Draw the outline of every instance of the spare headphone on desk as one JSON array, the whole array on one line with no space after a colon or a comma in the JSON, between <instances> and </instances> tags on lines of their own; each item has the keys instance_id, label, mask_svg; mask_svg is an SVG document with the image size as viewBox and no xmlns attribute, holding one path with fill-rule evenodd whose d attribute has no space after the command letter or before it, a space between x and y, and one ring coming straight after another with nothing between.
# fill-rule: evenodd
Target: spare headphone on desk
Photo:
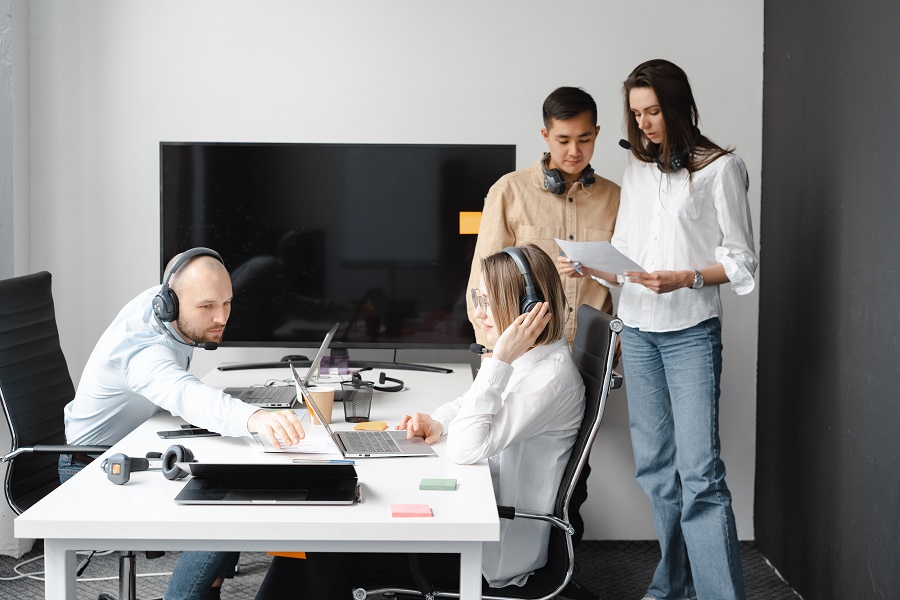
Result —
<instances>
[{"instance_id":1,"label":"spare headphone on desk","mask_svg":"<svg viewBox=\"0 0 900 600\"><path fill-rule=\"evenodd\" d=\"M150 470L149 459L161 459L161 471L166 479L173 480L185 478L189 474L180 468L176 463L191 462L195 461L193 453L182 445L172 445L162 454L155 452L148 452L145 458L133 458L121 453L113 454L100 465L111 482L117 485L122 485L128 482L132 472L145 471Z\"/></svg>"},{"instance_id":2,"label":"spare headphone on desk","mask_svg":"<svg viewBox=\"0 0 900 600\"><path fill-rule=\"evenodd\" d=\"M360 374L363 371L372 370L372 367L365 367L353 373L351 377L351 384L355 387L360 387L364 385L372 385L374 390L388 392L398 392L404 389L404 381L387 376L384 372L381 373L378 381L381 386L375 384L374 382L363 380ZM384 386L386 381L394 382L397 385Z\"/></svg>"}]
</instances>

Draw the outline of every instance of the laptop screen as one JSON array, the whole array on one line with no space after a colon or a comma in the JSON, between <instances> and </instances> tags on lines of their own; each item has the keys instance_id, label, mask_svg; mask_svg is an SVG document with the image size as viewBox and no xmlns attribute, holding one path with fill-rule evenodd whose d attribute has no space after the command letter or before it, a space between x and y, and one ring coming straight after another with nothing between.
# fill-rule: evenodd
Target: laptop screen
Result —
<instances>
[{"instance_id":1,"label":"laptop screen","mask_svg":"<svg viewBox=\"0 0 900 600\"><path fill-rule=\"evenodd\" d=\"M328 348L339 326L337 322L326 335L315 356L311 363L304 382L308 386L312 383L312 379L318 372L320 364L325 352Z\"/></svg>"}]
</instances>

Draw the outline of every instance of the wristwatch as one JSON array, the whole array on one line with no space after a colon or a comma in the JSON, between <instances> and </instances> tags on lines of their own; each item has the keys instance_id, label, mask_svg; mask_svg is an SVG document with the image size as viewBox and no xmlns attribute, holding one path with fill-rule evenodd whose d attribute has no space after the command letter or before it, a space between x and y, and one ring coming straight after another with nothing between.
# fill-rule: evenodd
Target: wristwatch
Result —
<instances>
[{"instance_id":1,"label":"wristwatch","mask_svg":"<svg viewBox=\"0 0 900 600\"><path fill-rule=\"evenodd\" d=\"M700 289L704 284L704 280L702 275L699 269L693 269L694 277L693 282L690 289Z\"/></svg>"}]
</instances>

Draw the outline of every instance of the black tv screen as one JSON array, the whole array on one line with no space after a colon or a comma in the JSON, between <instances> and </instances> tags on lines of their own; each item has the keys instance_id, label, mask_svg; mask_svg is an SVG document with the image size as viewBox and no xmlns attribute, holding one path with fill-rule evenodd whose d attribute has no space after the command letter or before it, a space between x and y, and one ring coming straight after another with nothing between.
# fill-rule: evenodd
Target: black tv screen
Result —
<instances>
[{"instance_id":1,"label":"black tv screen","mask_svg":"<svg viewBox=\"0 0 900 600\"><path fill-rule=\"evenodd\" d=\"M212 248L222 255L233 279L234 302L223 345L248 346L318 346L326 333L337 321L341 325L331 345L338 348L464 348L475 339L466 315L467 285L476 236L461 213L480 213L487 190L502 175L515 169L515 147L511 145L414 145L161 142L160 146L161 178L161 272L170 256L197 245Z\"/></svg>"}]
</instances>

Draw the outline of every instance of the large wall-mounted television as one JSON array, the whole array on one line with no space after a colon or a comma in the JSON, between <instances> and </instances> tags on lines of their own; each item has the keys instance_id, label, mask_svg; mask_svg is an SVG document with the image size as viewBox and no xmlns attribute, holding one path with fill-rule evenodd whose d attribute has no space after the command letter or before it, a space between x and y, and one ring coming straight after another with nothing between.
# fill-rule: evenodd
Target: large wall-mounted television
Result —
<instances>
[{"instance_id":1,"label":"large wall-mounted television","mask_svg":"<svg viewBox=\"0 0 900 600\"><path fill-rule=\"evenodd\" d=\"M160 147L161 195L161 241L160 272L175 253L201 245L220 252L231 274L234 292L233 308L222 346L259 346L316 347L336 321L341 325L331 345L335 348L467 348L475 339L466 315L467 285L476 237L469 224L461 226L461 213L480 213L487 190L500 176L515 169L515 145L443 145L161 142Z\"/></svg>"}]
</instances>

